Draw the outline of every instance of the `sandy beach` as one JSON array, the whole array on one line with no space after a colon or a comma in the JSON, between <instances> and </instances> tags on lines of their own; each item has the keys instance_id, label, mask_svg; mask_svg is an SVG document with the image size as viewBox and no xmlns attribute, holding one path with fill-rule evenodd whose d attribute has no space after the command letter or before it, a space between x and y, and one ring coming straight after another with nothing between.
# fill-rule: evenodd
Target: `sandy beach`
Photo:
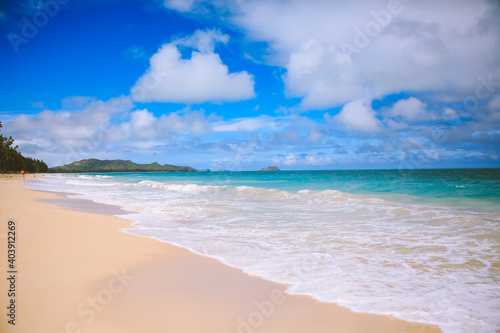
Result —
<instances>
[{"instance_id":1,"label":"sandy beach","mask_svg":"<svg viewBox=\"0 0 500 333\"><path fill-rule=\"evenodd\" d=\"M429 325L409 322L388 316L352 312L348 309L334 304L321 303L309 297L285 294L285 286L247 275L240 270L225 265L216 260L198 255L181 248L152 239L138 237L119 230L132 227L129 221L108 215L77 211L38 201L61 198L55 194L27 190L20 176L1 176L0 181L0 260L3 277L0 284L0 298L3 311L0 332L35 332L59 333L66 332L206 332L223 333L284 332L421 333L442 332L439 328ZM13 268L8 268L8 220L15 229L15 260ZM14 299L15 311L7 309ZM14 290L15 295L9 296L8 289ZM9 324L8 320L14 320L15 325ZM10 311L14 316L6 316Z\"/></svg>"}]
</instances>

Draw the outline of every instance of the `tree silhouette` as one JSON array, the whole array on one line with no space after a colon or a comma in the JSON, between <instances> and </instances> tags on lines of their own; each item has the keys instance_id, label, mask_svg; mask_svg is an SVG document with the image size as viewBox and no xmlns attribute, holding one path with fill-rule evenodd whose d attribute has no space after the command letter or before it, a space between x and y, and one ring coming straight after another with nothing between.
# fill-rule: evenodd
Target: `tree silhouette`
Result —
<instances>
[{"instance_id":1,"label":"tree silhouette","mask_svg":"<svg viewBox=\"0 0 500 333\"><path fill-rule=\"evenodd\" d=\"M25 172L36 173L47 172L48 168L46 164L41 160L31 158L22 156L21 152L17 152L18 146L14 146L14 140L11 135L7 138L0 133L0 173L8 173L19 172L23 169ZM0 121L0 131L3 126Z\"/></svg>"}]
</instances>

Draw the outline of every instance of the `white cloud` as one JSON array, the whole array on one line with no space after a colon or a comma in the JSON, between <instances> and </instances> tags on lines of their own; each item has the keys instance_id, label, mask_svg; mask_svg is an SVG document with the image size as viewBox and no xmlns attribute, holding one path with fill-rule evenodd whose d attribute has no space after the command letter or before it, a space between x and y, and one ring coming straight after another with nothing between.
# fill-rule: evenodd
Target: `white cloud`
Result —
<instances>
[{"instance_id":1,"label":"white cloud","mask_svg":"<svg viewBox=\"0 0 500 333\"><path fill-rule=\"evenodd\" d=\"M28 156L33 155L38 158L42 158L50 165L60 165L88 157L102 157L102 147L105 143L105 135L108 124L112 117L118 117L130 111L132 107L129 98L119 97L106 101L94 100L89 102L80 109L68 111L58 111L46 110L34 115L20 115L5 123L4 131L14 137L23 154L26 150ZM63 104L69 101L74 102L81 107L81 98L69 98Z\"/></svg>"},{"instance_id":2,"label":"white cloud","mask_svg":"<svg viewBox=\"0 0 500 333\"><path fill-rule=\"evenodd\" d=\"M305 164L308 165L316 166L319 165L325 165L330 164L333 162L331 158L327 156L325 157L320 156L308 155L305 159Z\"/></svg>"},{"instance_id":3,"label":"white cloud","mask_svg":"<svg viewBox=\"0 0 500 333\"><path fill-rule=\"evenodd\" d=\"M168 8L182 12L189 12L193 8L194 0L164 0L164 6Z\"/></svg>"},{"instance_id":4,"label":"white cloud","mask_svg":"<svg viewBox=\"0 0 500 333\"><path fill-rule=\"evenodd\" d=\"M209 122L216 118L205 116L204 112L186 108L177 112L156 116L146 109L134 110L129 98L121 97L105 101L95 100L89 103L82 108L70 110L46 110L34 115L19 115L10 120L2 122L4 126L3 132L14 137L22 152L34 155L45 160L51 166L64 164L85 158L119 158L122 151L128 151L134 154L152 154L158 146L176 143L211 134L213 124ZM77 102L84 99L76 98ZM70 98L65 101L74 100Z\"/></svg>"},{"instance_id":5,"label":"white cloud","mask_svg":"<svg viewBox=\"0 0 500 333\"><path fill-rule=\"evenodd\" d=\"M286 67L288 71L285 77L285 82L288 94L294 96L303 97L302 105L307 108L327 108L333 105L339 104L345 101L355 99L362 95L362 89L356 85L354 72L352 63L342 56L328 50L316 40L311 37L302 43L298 50L290 54L290 57ZM345 68L344 72L340 71L340 67Z\"/></svg>"},{"instance_id":6,"label":"white cloud","mask_svg":"<svg viewBox=\"0 0 500 333\"><path fill-rule=\"evenodd\" d=\"M288 154L285 158L281 163L288 166L297 164L297 159L295 155L293 154Z\"/></svg>"},{"instance_id":7,"label":"white cloud","mask_svg":"<svg viewBox=\"0 0 500 333\"><path fill-rule=\"evenodd\" d=\"M360 132L369 133L377 132L381 130L381 126L379 120L375 116L375 112L368 103L360 101L355 101L346 104L342 109L334 118L334 120L341 124L349 130L360 131Z\"/></svg>"},{"instance_id":8,"label":"white cloud","mask_svg":"<svg viewBox=\"0 0 500 333\"><path fill-rule=\"evenodd\" d=\"M261 115L257 117L237 118L226 121L218 121L213 123L213 131L221 133L224 132L248 132L260 137L265 141L270 141L274 144L298 144L302 145L313 144L320 144L325 137L323 129L324 126L306 117L296 115L278 116L273 117L266 115Z\"/></svg>"},{"instance_id":9,"label":"white cloud","mask_svg":"<svg viewBox=\"0 0 500 333\"><path fill-rule=\"evenodd\" d=\"M425 150L424 153L427 158L431 159L436 161L440 159L441 155L440 152L435 149L428 149L430 150Z\"/></svg>"},{"instance_id":10,"label":"white cloud","mask_svg":"<svg viewBox=\"0 0 500 333\"><path fill-rule=\"evenodd\" d=\"M267 124L268 119L260 118L244 118L242 119L235 119L228 122L221 122L214 125L214 131L219 132L225 132L246 131L255 131L266 127L268 123Z\"/></svg>"},{"instance_id":11,"label":"white cloud","mask_svg":"<svg viewBox=\"0 0 500 333\"><path fill-rule=\"evenodd\" d=\"M403 91L432 94L437 98L443 96L454 101L461 101L464 95L473 93L479 76L487 74L500 66L498 27L496 19L500 14L498 4L490 0L396 1L379 0L341 1L319 0L247 0L228 3L224 1L211 1L203 8L208 11L211 6L218 7L222 19L229 18L231 24L241 26L250 39L267 42L269 46L268 62L284 67L287 71L284 77L286 90L289 96L302 98L302 107L309 109L334 107L353 100L364 99L372 100ZM198 7L203 6L203 1L197 3Z\"/></svg>"},{"instance_id":12,"label":"white cloud","mask_svg":"<svg viewBox=\"0 0 500 333\"><path fill-rule=\"evenodd\" d=\"M439 110L433 111L427 110L427 104L418 99L410 96L409 98L400 100L396 102L389 108L382 108L381 111L386 117L384 120L386 126L392 130L401 130L406 129L415 123L419 123L431 121L435 122L444 121L452 121L460 117L457 111L451 108L446 106Z\"/></svg>"},{"instance_id":13,"label":"white cloud","mask_svg":"<svg viewBox=\"0 0 500 333\"><path fill-rule=\"evenodd\" d=\"M492 109L496 109L496 110L500 109L500 94L497 94L497 95L493 97L491 101L489 103L489 107Z\"/></svg>"},{"instance_id":14,"label":"white cloud","mask_svg":"<svg viewBox=\"0 0 500 333\"><path fill-rule=\"evenodd\" d=\"M118 127L114 128L110 128L107 132L107 138L113 141L125 140L134 137L140 139L144 139L151 138L156 136L156 132L153 126L157 120L153 114L144 109L145 110L135 110L130 113L130 121L121 123Z\"/></svg>"},{"instance_id":15,"label":"white cloud","mask_svg":"<svg viewBox=\"0 0 500 333\"><path fill-rule=\"evenodd\" d=\"M411 138L411 139L399 141L399 146L403 149L408 150L412 150L423 149L424 147L418 142L415 139Z\"/></svg>"},{"instance_id":16,"label":"white cloud","mask_svg":"<svg viewBox=\"0 0 500 333\"><path fill-rule=\"evenodd\" d=\"M229 36L220 32L221 31L213 29L211 30L198 30L193 34L184 38L177 39L172 42L173 45L178 45L191 48L196 49L203 53L213 53L215 48L215 44L219 42L220 43L227 44L229 40Z\"/></svg>"},{"instance_id":17,"label":"white cloud","mask_svg":"<svg viewBox=\"0 0 500 333\"><path fill-rule=\"evenodd\" d=\"M149 70L139 79L131 90L131 94L134 99L141 102L168 102L192 104L207 102L217 102L246 100L256 96L253 89L254 83L253 76L244 71L235 73L229 73L228 67L224 65L218 54L213 52L215 42L227 42L228 36L214 30L207 31L197 31L194 35L163 45L156 54L151 57ZM178 46L196 47L199 51L193 51L190 59L183 59L179 50Z\"/></svg>"},{"instance_id":18,"label":"white cloud","mask_svg":"<svg viewBox=\"0 0 500 333\"><path fill-rule=\"evenodd\" d=\"M23 115L18 116L8 123L9 130L15 138L21 138L24 142L36 144L43 138L48 145L52 144L59 146L72 148L79 146L83 142L92 138L106 127L113 114L120 113L131 109L130 101L126 98L120 97L105 102L100 100L91 102L82 109L77 111L56 111L46 110L33 116Z\"/></svg>"},{"instance_id":19,"label":"white cloud","mask_svg":"<svg viewBox=\"0 0 500 333\"><path fill-rule=\"evenodd\" d=\"M306 153L297 155L289 152L286 156L277 156L272 158L271 161L275 164L288 166L299 165L318 166L332 164L333 162L331 158L327 156L317 155L311 155Z\"/></svg>"},{"instance_id":20,"label":"white cloud","mask_svg":"<svg viewBox=\"0 0 500 333\"><path fill-rule=\"evenodd\" d=\"M405 129L409 127L409 125L403 122L397 122L391 119L390 119L386 121L386 123L387 127L392 130L400 130Z\"/></svg>"},{"instance_id":21,"label":"white cloud","mask_svg":"<svg viewBox=\"0 0 500 333\"><path fill-rule=\"evenodd\" d=\"M213 128L214 132L228 132L245 131L250 132L257 131L262 129L277 130L283 127L283 123L281 122L286 121L286 118L274 118L264 115L258 117L238 118L233 119L228 121L222 121L214 123L214 127Z\"/></svg>"},{"instance_id":22,"label":"white cloud","mask_svg":"<svg viewBox=\"0 0 500 333\"><path fill-rule=\"evenodd\" d=\"M431 120L428 118L435 118L426 112L426 104L418 99L413 97L408 97L410 98L400 100L395 103L388 111L389 115L393 117L401 117L406 120L411 122L414 121L420 121Z\"/></svg>"},{"instance_id":23,"label":"white cloud","mask_svg":"<svg viewBox=\"0 0 500 333\"><path fill-rule=\"evenodd\" d=\"M154 114L145 109L132 111L128 120L124 121L118 125L110 127L106 132L106 137L108 141L114 142L133 139L146 140L171 139L183 135L201 136L211 132L211 125L202 111L193 111L187 108L182 112L175 112L168 114L164 114L159 117L155 117Z\"/></svg>"},{"instance_id":24,"label":"white cloud","mask_svg":"<svg viewBox=\"0 0 500 333\"><path fill-rule=\"evenodd\" d=\"M308 140L311 143L316 144L321 142L325 136L325 134L321 132L318 128L312 127L309 133Z\"/></svg>"},{"instance_id":25,"label":"white cloud","mask_svg":"<svg viewBox=\"0 0 500 333\"><path fill-rule=\"evenodd\" d=\"M442 114L442 119L446 121L455 119L459 118L459 116L457 112L453 109L446 107L444 107L442 111L443 115Z\"/></svg>"}]
</instances>

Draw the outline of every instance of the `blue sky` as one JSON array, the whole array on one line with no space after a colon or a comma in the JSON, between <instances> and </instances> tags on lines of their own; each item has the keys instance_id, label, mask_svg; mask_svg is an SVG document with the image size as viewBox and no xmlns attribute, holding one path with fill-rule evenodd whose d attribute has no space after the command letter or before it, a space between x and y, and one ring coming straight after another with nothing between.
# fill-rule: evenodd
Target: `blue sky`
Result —
<instances>
[{"instance_id":1,"label":"blue sky","mask_svg":"<svg viewBox=\"0 0 500 333\"><path fill-rule=\"evenodd\" d=\"M227 1L223 0L107 1L48 0L44 1L5 1L0 4L0 120L3 125L2 133L13 136L23 155L44 159L51 167L86 158L129 159L139 163L157 162L191 166L201 169L255 170L270 165L286 169L418 168L449 167L500 167L500 6L497 1L481 0L400 1L260 0Z\"/></svg>"}]
</instances>

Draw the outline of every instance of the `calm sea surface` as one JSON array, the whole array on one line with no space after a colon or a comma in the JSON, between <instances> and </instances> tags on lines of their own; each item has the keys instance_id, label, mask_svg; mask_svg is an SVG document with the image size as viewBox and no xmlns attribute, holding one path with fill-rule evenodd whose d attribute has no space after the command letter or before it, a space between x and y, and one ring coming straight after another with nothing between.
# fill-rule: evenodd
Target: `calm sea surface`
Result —
<instances>
[{"instance_id":1,"label":"calm sea surface","mask_svg":"<svg viewBox=\"0 0 500 333\"><path fill-rule=\"evenodd\" d=\"M147 173L81 174L51 175L29 185L36 189L76 193L75 197L118 206L134 213L122 216L141 227L127 232L176 244L201 254L217 258L230 265L244 269L249 274L289 284L289 293L310 295L321 301L338 303L357 311L387 314L409 320L437 324L446 332L500 332L500 169L439 169L433 170L292 171L270 172Z\"/></svg>"}]
</instances>

